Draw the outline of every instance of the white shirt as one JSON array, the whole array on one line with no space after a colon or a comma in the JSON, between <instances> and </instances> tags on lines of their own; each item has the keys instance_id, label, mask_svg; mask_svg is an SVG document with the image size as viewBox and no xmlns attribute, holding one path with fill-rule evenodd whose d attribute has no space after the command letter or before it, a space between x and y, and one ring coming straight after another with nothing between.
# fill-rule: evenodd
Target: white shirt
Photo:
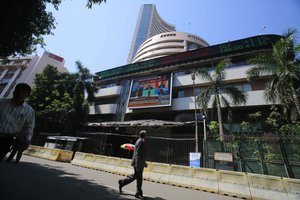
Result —
<instances>
[{"instance_id":1,"label":"white shirt","mask_svg":"<svg viewBox=\"0 0 300 200\"><path fill-rule=\"evenodd\" d=\"M0 99L0 134L25 134L26 136L27 141L31 141L35 124L35 120L34 111L30 105L29 105L25 102L22 104L18 106L15 105L12 99Z\"/></svg>"}]
</instances>

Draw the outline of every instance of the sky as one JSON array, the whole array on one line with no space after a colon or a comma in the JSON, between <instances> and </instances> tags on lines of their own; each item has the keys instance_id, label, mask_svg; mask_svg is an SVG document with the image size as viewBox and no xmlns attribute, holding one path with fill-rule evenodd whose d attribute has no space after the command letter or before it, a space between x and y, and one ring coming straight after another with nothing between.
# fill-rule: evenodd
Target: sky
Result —
<instances>
[{"instance_id":1,"label":"sky","mask_svg":"<svg viewBox=\"0 0 300 200\"><path fill-rule=\"evenodd\" d=\"M65 67L71 72L77 72L75 62L78 60L93 73L125 65L127 64L127 60L140 8L144 4L155 4L159 15L167 22L175 26L177 31L194 34L204 39L211 45L220 44L226 42L264 34L277 34L281 35L290 28L295 28L299 31L296 43L300 40L300 0L108 0L100 5L95 4L91 10L86 7L86 0L64 0L57 11L50 5L46 9L51 12L56 20L56 29L53 30L53 35L44 36L46 47L43 49L39 47L36 53L41 56L45 50L65 58Z\"/></svg>"}]
</instances>

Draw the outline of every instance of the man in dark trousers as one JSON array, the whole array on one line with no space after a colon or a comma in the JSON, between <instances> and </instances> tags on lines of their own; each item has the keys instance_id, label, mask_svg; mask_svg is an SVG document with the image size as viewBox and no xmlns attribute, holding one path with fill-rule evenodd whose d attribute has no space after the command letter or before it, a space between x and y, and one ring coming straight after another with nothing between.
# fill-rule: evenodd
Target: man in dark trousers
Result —
<instances>
[{"instance_id":1,"label":"man in dark trousers","mask_svg":"<svg viewBox=\"0 0 300 200\"><path fill-rule=\"evenodd\" d=\"M118 181L119 185L119 190L121 194L122 192L122 187L132 182L136 179L137 181L137 187L135 197L139 198L140 199L144 199L143 194L142 188L143 174L144 167L148 167L145 161L147 152L146 147L145 141L146 131L142 130L139 135L140 138L136 141L135 145L135 149L133 155L131 164L134 168L134 174L128 176L124 179Z\"/></svg>"}]
</instances>

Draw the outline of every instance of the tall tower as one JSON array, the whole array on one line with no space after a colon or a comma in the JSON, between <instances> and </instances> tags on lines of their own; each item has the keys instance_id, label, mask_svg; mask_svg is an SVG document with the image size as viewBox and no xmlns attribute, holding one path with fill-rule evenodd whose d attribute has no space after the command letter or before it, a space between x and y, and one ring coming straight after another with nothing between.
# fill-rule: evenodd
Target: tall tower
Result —
<instances>
[{"instance_id":1,"label":"tall tower","mask_svg":"<svg viewBox=\"0 0 300 200\"><path fill-rule=\"evenodd\" d=\"M136 52L142 43L151 37L161 33L173 31L176 31L175 26L168 23L163 20L159 15L154 4L145 4L141 6L140 11L135 29L134 35L132 41L127 63L131 63L132 60Z\"/></svg>"}]
</instances>

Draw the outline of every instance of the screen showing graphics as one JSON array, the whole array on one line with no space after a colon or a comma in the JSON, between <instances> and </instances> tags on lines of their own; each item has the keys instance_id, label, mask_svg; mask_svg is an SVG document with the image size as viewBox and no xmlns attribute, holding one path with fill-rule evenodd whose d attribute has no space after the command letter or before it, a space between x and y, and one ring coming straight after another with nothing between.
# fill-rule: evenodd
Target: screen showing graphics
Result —
<instances>
[{"instance_id":1,"label":"screen showing graphics","mask_svg":"<svg viewBox=\"0 0 300 200\"><path fill-rule=\"evenodd\" d=\"M154 107L171 106L172 82L172 74L168 74L164 75L148 77L137 79L132 80L129 98L128 103L128 108L131 109L139 108Z\"/></svg>"}]
</instances>

